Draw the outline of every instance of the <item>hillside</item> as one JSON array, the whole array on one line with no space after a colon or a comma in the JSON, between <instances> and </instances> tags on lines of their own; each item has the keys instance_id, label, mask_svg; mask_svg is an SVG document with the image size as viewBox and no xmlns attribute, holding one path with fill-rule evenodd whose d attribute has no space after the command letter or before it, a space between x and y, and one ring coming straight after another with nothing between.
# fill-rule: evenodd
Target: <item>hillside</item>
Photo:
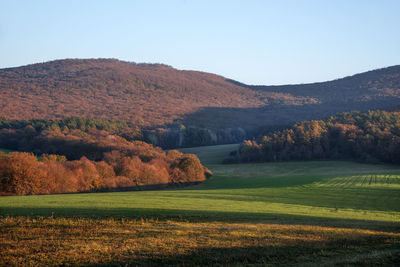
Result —
<instances>
[{"instance_id":1,"label":"hillside","mask_svg":"<svg viewBox=\"0 0 400 267\"><path fill-rule=\"evenodd\" d=\"M379 69L331 81L325 82L307 84L272 86L263 86L257 85L249 86L247 87L265 92L275 92L291 94L292 96L301 97L311 97L317 99L322 103L349 102L365 102L373 100L388 100L392 98L396 99L399 98L400 88L400 65Z\"/></svg>"},{"instance_id":2,"label":"hillside","mask_svg":"<svg viewBox=\"0 0 400 267\"><path fill-rule=\"evenodd\" d=\"M111 118L139 122L145 125L163 125L174 121L203 107L230 107L239 108L258 107L267 104L269 96L276 98L274 93L257 92L253 90L232 84L220 76L206 73L191 71L180 71L168 66L159 64L139 64L124 62L112 59L66 59L16 68L12 68L0 70L0 83L2 104L0 110L0 115L13 119L48 118L61 118L67 115L77 116ZM296 102L296 98L288 97L288 99Z\"/></svg>"},{"instance_id":3,"label":"hillside","mask_svg":"<svg viewBox=\"0 0 400 267\"><path fill-rule=\"evenodd\" d=\"M202 72L177 70L169 66L158 64L139 64L110 59L67 59L0 70L0 115L10 119L27 119L38 118L57 119L69 116L104 118L130 121L142 126L159 127L168 127L181 124L215 129L241 127L245 129L268 125L283 125L302 120L321 118L342 111L386 108L395 105L400 100L400 66L396 66L368 72L329 82L309 84L280 86L250 86L241 84L217 75Z\"/></svg>"}]
</instances>

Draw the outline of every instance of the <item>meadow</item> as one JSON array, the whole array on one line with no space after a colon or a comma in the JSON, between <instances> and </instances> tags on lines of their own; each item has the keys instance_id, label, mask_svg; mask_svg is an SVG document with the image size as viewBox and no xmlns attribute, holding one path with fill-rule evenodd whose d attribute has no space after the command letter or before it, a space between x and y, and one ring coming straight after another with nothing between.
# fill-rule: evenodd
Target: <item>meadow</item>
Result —
<instances>
[{"instance_id":1,"label":"meadow","mask_svg":"<svg viewBox=\"0 0 400 267\"><path fill-rule=\"evenodd\" d=\"M244 264L269 265L313 265L317 266L348 265L396 265L400 260L400 167L391 165L376 165L334 161L293 162L222 165L222 161L237 145L218 146L182 149L184 153L195 153L214 174L210 179L200 185L172 190L28 196L0 197L0 259L3 265L149 265L240 265Z\"/></svg>"}]
</instances>

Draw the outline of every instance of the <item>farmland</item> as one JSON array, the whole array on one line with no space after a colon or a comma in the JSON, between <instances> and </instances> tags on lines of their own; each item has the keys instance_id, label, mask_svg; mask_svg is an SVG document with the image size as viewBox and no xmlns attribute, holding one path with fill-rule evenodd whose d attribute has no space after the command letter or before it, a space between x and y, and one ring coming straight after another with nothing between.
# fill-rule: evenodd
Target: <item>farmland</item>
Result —
<instances>
[{"instance_id":1,"label":"farmland","mask_svg":"<svg viewBox=\"0 0 400 267\"><path fill-rule=\"evenodd\" d=\"M329 161L298 162L222 165L221 161L236 145L220 146L183 149L184 153L196 153L205 165L214 172L212 178L197 186L172 190L8 197L0 197L1 226L0 230L1 258L3 263L14 264L78 265L99 264L109 265L142 264L201 264L272 264L320 265L351 264L394 264L400 260L400 168L396 166L363 164L351 162Z\"/></svg>"}]
</instances>

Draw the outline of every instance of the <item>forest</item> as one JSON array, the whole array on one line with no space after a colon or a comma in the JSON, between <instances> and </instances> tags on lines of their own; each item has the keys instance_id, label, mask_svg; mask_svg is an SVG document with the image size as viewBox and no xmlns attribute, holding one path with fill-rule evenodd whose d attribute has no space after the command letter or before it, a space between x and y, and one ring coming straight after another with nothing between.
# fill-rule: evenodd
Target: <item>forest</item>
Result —
<instances>
[{"instance_id":1,"label":"forest","mask_svg":"<svg viewBox=\"0 0 400 267\"><path fill-rule=\"evenodd\" d=\"M164 152L162 149L141 141L129 141L122 137L111 134L127 126L122 123L114 123L109 121L71 118L62 121L50 122L43 120L36 120L28 122L9 122L4 120L0 123L4 128L0 130L0 147L26 152L13 152L8 154L0 153L0 195L16 195L62 193L97 191L127 187L139 189L143 186L152 185L159 185L182 184L202 181L211 176L211 172L203 166L195 155L181 153L175 150Z\"/></svg>"},{"instance_id":2,"label":"forest","mask_svg":"<svg viewBox=\"0 0 400 267\"><path fill-rule=\"evenodd\" d=\"M323 120L315 120L298 123L289 128L266 135L258 137L257 140L247 140L240 145L239 153L232 153L231 157L226 160L226 163L239 161L242 162L258 162L304 160L347 159L375 163L382 162L396 164L400 164L400 111L378 111L358 112L354 111L333 116Z\"/></svg>"},{"instance_id":3,"label":"forest","mask_svg":"<svg viewBox=\"0 0 400 267\"><path fill-rule=\"evenodd\" d=\"M257 131L246 131L242 128L238 128L218 129L214 130L192 126L186 126L182 124L175 128L155 128L141 127L131 122L118 120L89 118L81 117L66 117L58 120L46 119L16 120L10 120L0 116L0 143L1 147L14 150L29 151L42 150L42 148L38 148L37 140L42 136L50 132L57 131L65 133L70 133L74 132L74 135L89 136L94 134L94 130L98 130L122 137L129 141L143 141L167 149L171 149L181 147L188 147L232 143L238 143L254 135ZM266 127L263 131L275 129L277 127ZM53 153L45 149L44 152L37 151L37 153Z\"/></svg>"}]
</instances>

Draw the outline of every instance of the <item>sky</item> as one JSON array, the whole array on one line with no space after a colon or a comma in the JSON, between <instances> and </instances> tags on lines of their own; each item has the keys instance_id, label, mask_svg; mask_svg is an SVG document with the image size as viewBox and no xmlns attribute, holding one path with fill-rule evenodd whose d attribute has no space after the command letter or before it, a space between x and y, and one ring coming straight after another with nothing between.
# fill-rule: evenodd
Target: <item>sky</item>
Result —
<instances>
[{"instance_id":1,"label":"sky","mask_svg":"<svg viewBox=\"0 0 400 267\"><path fill-rule=\"evenodd\" d=\"M34 1L0 0L0 69L66 58L115 58L126 61L167 64L179 69L204 71L218 74L248 84L288 84L326 81L374 69L400 64L400 1L396 0L279 0L244 0L240 1L230 0L144 0L140 1L62 0Z\"/></svg>"}]
</instances>

